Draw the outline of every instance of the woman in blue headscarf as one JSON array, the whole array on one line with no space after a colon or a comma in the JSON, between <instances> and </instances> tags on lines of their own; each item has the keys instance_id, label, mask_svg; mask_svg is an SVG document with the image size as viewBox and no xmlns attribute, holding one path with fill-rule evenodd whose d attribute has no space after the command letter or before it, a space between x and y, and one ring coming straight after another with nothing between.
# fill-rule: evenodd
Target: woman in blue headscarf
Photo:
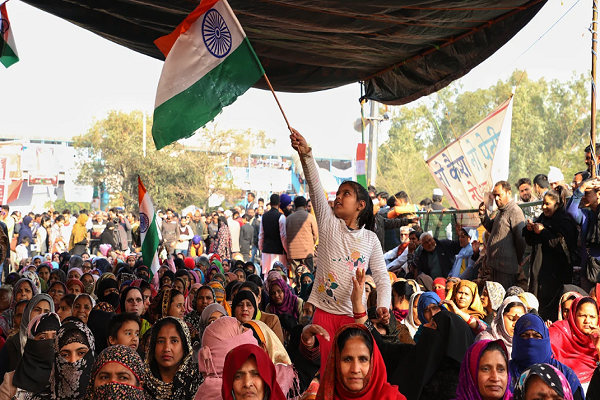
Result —
<instances>
[{"instance_id":1,"label":"woman in blue headscarf","mask_svg":"<svg viewBox=\"0 0 600 400\"><path fill-rule=\"evenodd\" d=\"M525 370L535 364L544 363L552 365L561 371L567 379L571 387L574 399L579 400L585 399L584 391L577 376L573 370L555 359L552 353L549 331L544 322L538 315L532 314L526 314L519 319L515 325L512 346L512 355L509 364L509 369L511 380L508 385L511 392L513 392L520 376Z\"/></svg>"},{"instance_id":2,"label":"woman in blue headscarf","mask_svg":"<svg viewBox=\"0 0 600 400\"><path fill-rule=\"evenodd\" d=\"M418 339L423 329L425 324L429 323L432 319L434 314L440 311L440 304L441 300L439 296L434 292L425 292L420 295L418 302L417 307L418 318L421 324L418 329L413 338L415 342L418 342Z\"/></svg>"}]
</instances>

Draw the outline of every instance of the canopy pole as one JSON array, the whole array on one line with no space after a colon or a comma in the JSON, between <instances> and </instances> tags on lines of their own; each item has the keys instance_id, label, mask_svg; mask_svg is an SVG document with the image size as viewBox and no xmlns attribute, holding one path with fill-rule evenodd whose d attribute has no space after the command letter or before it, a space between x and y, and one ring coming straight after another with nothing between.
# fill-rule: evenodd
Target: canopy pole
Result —
<instances>
[{"instance_id":1,"label":"canopy pole","mask_svg":"<svg viewBox=\"0 0 600 400\"><path fill-rule=\"evenodd\" d=\"M598 15L597 0L593 0L593 13L591 30L592 32L592 68L591 72L592 76L592 85L591 108L591 143L592 167L591 174L594 179L597 173L597 155L595 153L596 139L596 82L597 46L597 21Z\"/></svg>"},{"instance_id":2,"label":"canopy pole","mask_svg":"<svg viewBox=\"0 0 600 400\"><path fill-rule=\"evenodd\" d=\"M269 87L273 95L282 114L284 118L290 133L293 133L292 128L285 114L273 88L265 72L264 76L265 80Z\"/></svg>"}]
</instances>

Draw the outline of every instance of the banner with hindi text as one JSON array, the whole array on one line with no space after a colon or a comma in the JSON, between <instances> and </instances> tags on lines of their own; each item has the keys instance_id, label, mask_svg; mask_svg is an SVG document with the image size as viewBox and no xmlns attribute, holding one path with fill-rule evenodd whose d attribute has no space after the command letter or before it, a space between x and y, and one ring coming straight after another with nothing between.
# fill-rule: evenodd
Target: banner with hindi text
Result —
<instances>
[{"instance_id":1,"label":"banner with hindi text","mask_svg":"<svg viewBox=\"0 0 600 400\"><path fill-rule=\"evenodd\" d=\"M458 209L471 209L478 208L479 204L486 199L486 194L492 191L494 182L508 179L508 169L510 148L512 113L512 95L488 116L428 160L426 162L437 184L451 204Z\"/></svg>"}]
</instances>

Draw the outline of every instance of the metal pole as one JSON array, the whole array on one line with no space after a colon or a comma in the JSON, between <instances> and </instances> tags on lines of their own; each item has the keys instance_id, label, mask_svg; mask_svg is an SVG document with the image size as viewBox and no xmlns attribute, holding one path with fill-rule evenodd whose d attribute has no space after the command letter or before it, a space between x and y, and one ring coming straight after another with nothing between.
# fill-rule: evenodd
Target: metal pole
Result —
<instances>
[{"instance_id":1,"label":"metal pole","mask_svg":"<svg viewBox=\"0 0 600 400\"><path fill-rule=\"evenodd\" d=\"M147 122L146 112L144 110L143 113L143 157L146 157L146 146L147 130L146 126Z\"/></svg>"},{"instance_id":2,"label":"metal pole","mask_svg":"<svg viewBox=\"0 0 600 400\"><path fill-rule=\"evenodd\" d=\"M597 155L595 154L596 136L596 83L595 85L596 77L597 49L597 21L598 15L597 0L593 0L593 15L591 31L592 31L592 86L591 109L591 153L593 162L591 174L594 179L596 177L597 163Z\"/></svg>"},{"instance_id":3,"label":"metal pole","mask_svg":"<svg viewBox=\"0 0 600 400\"><path fill-rule=\"evenodd\" d=\"M379 108L378 104L374 100L370 100L371 105L370 112L370 118L368 155L368 184L375 186L376 185L377 171L377 160L378 138L378 131L379 123L378 118L379 112Z\"/></svg>"}]
</instances>

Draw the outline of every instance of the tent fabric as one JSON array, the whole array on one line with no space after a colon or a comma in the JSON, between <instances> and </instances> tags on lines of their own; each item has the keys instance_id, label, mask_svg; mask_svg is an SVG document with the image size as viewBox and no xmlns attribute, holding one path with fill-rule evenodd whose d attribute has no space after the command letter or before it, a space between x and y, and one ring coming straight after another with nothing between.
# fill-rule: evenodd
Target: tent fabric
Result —
<instances>
[{"instance_id":1,"label":"tent fabric","mask_svg":"<svg viewBox=\"0 0 600 400\"><path fill-rule=\"evenodd\" d=\"M405 104L436 91L464 75L499 49L533 18L548 0L503 0L492 2L480 0L253 0L228 0L252 44L275 90L290 92L309 92L328 89L359 81L365 84L364 98L395 105ZM157 59L165 58L152 41L169 33L198 5L198 1L186 0L22 0L27 3L71 22L123 46ZM268 89L262 78L254 87Z\"/></svg>"}]
</instances>

